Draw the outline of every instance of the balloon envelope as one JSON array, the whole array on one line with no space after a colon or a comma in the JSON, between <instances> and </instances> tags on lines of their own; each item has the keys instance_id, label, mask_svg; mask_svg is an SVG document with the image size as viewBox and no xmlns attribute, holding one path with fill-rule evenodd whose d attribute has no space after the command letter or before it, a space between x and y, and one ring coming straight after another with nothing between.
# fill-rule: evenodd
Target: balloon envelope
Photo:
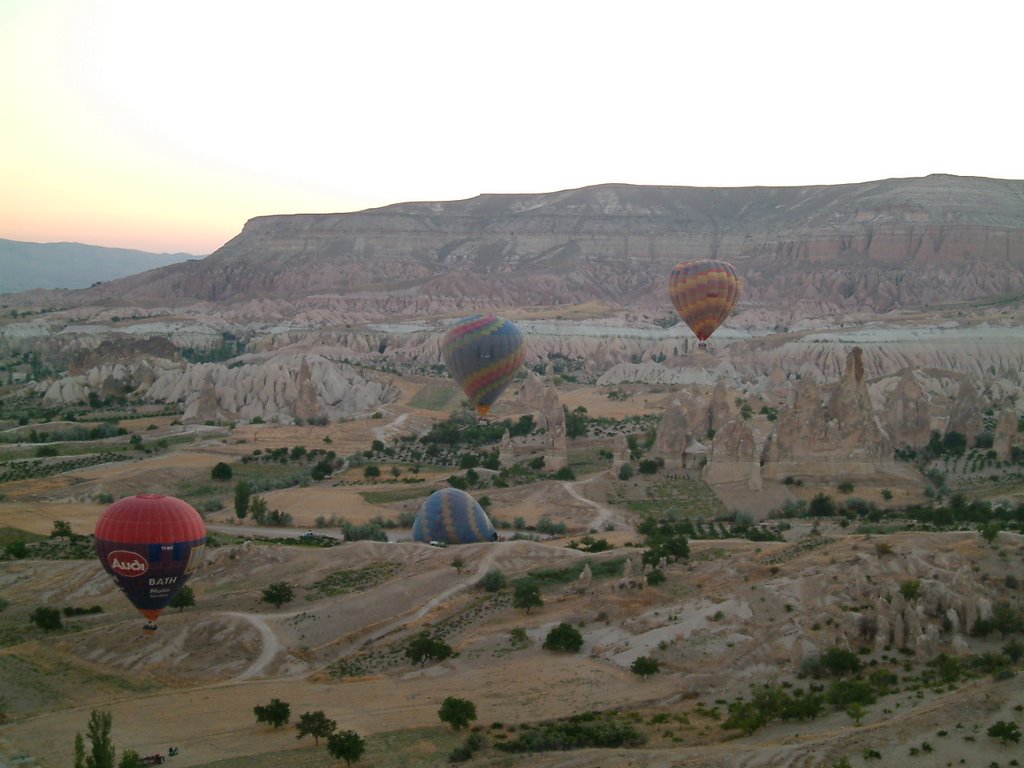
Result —
<instances>
[{"instance_id":1,"label":"balloon envelope","mask_svg":"<svg viewBox=\"0 0 1024 768\"><path fill-rule=\"evenodd\" d=\"M509 320L490 314L471 316L458 321L446 334L441 345L443 358L450 373L459 384L480 416L485 416L504 390L524 361L526 353L523 335L517 326Z\"/></svg>"},{"instance_id":2,"label":"balloon envelope","mask_svg":"<svg viewBox=\"0 0 1024 768\"><path fill-rule=\"evenodd\" d=\"M435 492L425 500L415 518L412 531L413 540L426 543L433 541L439 541L449 544L462 544L495 540L497 536L494 527L482 508L471 495L455 488L445 488Z\"/></svg>"},{"instance_id":3,"label":"balloon envelope","mask_svg":"<svg viewBox=\"0 0 1024 768\"><path fill-rule=\"evenodd\" d=\"M726 262L710 260L696 260L677 264L669 277L669 290L672 303L680 316L692 330L702 344L709 338L733 310L740 296L741 282L734 268Z\"/></svg>"},{"instance_id":4,"label":"balloon envelope","mask_svg":"<svg viewBox=\"0 0 1024 768\"><path fill-rule=\"evenodd\" d=\"M124 498L110 506L98 520L95 531L96 552L104 568L136 608L153 623L174 596L185 584L201 560L206 538L205 524L196 510L185 502L174 497L156 494L149 494Z\"/></svg>"}]
</instances>

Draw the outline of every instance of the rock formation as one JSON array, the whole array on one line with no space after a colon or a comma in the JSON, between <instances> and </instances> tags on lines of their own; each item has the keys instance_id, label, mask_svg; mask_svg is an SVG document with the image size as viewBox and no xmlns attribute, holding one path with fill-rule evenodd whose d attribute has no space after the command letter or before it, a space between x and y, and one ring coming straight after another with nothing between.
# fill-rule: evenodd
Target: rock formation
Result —
<instances>
[{"instance_id":1,"label":"rock formation","mask_svg":"<svg viewBox=\"0 0 1024 768\"><path fill-rule=\"evenodd\" d=\"M690 439L687 415L679 400L674 399L665 410L658 427L654 444L652 448L652 454L664 459L666 467L670 469L682 469L684 465L684 455Z\"/></svg>"},{"instance_id":2,"label":"rock formation","mask_svg":"<svg viewBox=\"0 0 1024 768\"><path fill-rule=\"evenodd\" d=\"M712 485L738 482L745 483L749 489L759 491L762 487L762 481L759 452L753 433L745 420L738 418L729 422L717 432L712 443L711 455L703 471L704 480Z\"/></svg>"},{"instance_id":3,"label":"rock formation","mask_svg":"<svg viewBox=\"0 0 1024 768\"><path fill-rule=\"evenodd\" d=\"M886 399L884 416L886 429L894 447L904 447L921 448L927 444L931 434L931 409L924 392L910 369L905 369L901 374L897 386Z\"/></svg>"}]
</instances>

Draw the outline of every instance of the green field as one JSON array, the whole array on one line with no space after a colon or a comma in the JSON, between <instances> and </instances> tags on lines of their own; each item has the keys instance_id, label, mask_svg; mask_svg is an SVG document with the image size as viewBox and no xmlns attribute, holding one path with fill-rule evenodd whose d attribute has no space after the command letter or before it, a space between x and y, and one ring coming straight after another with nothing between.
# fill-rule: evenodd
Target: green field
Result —
<instances>
[{"instance_id":1,"label":"green field","mask_svg":"<svg viewBox=\"0 0 1024 768\"><path fill-rule=\"evenodd\" d=\"M410 407L427 410L442 411L447 410L449 404L458 392L453 382L445 381L446 382L429 383L423 386L414 396L409 403Z\"/></svg>"}]
</instances>

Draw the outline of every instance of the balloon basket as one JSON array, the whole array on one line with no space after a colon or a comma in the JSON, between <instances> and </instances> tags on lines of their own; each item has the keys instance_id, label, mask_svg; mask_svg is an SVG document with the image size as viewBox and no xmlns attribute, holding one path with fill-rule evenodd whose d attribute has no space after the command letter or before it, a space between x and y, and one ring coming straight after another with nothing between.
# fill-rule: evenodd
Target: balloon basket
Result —
<instances>
[{"instance_id":1,"label":"balloon basket","mask_svg":"<svg viewBox=\"0 0 1024 768\"><path fill-rule=\"evenodd\" d=\"M155 623L146 623L143 628L143 632L148 635L152 635L156 632L158 628Z\"/></svg>"}]
</instances>

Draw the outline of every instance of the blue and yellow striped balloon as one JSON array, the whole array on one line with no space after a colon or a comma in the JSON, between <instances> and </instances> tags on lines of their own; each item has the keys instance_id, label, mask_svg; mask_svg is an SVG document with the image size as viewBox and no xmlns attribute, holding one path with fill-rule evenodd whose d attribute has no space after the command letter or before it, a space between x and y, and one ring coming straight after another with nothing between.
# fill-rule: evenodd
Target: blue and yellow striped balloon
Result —
<instances>
[{"instance_id":1,"label":"blue and yellow striped balloon","mask_svg":"<svg viewBox=\"0 0 1024 768\"><path fill-rule=\"evenodd\" d=\"M435 492L425 500L415 518L412 531L412 540L426 543L438 541L450 544L463 544L497 540L497 534L491 522L482 508L470 494L454 488L445 488Z\"/></svg>"},{"instance_id":2,"label":"blue and yellow striped balloon","mask_svg":"<svg viewBox=\"0 0 1024 768\"><path fill-rule=\"evenodd\" d=\"M443 357L450 374L460 385L481 418L487 414L525 360L526 350L522 333L514 323L497 315L472 315L459 321L445 334L441 347Z\"/></svg>"}]
</instances>

